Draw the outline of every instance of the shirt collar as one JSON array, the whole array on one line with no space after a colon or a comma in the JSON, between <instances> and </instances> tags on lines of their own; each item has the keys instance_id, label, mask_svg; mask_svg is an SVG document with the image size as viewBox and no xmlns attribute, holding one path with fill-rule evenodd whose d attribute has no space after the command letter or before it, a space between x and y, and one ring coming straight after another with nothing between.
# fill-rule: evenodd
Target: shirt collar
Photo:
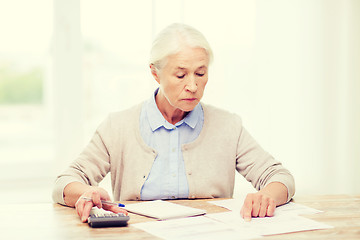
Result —
<instances>
[{"instance_id":1,"label":"shirt collar","mask_svg":"<svg viewBox=\"0 0 360 240\"><path fill-rule=\"evenodd\" d=\"M157 88L149 101L148 101L146 109L148 120L151 128L153 132L163 126L167 129L173 129L174 125L165 120L165 119L158 108L156 104L155 97L158 92L159 88ZM188 113L186 117L182 120L175 124L175 126L180 126L184 123L186 124L193 129L195 128L200 118L201 114L201 104L199 103L192 111Z\"/></svg>"},{"instance_id":2,"label":"shirt collar","mask_svg":"<svg viewBox=\"0 0 360 240\"><path fill-rule=\"evenodd\" d=\"M184 122L189 126L194 129L199 121L201 114L201 105L199 102L194 109L190 112L188 114L184 119Z\"/></svg>"}]
</instances>

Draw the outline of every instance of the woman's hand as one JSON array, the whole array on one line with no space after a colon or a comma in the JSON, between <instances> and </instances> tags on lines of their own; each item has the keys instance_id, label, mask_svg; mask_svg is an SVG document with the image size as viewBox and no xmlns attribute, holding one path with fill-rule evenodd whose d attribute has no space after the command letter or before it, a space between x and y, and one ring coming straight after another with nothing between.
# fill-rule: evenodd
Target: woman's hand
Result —
<instances>
[{"instance_id":1,"label":"woman's hand","mask_svg":"<svg viewBox=\"0 0 360 240\"><path fill-rule=\"evenodd\" d=\"M241 216L246 220L244 221L250 221L252 217L266 217L266 216L270 217L274 215L275 210L276 206L282 205L287 202L287 190L286 186L279 182L274 182L269 184L263 189L256 193L252 193L248 194L245 200L242 208L240 212Z\"/></svg>"},{"instance_id":2,"label":"woman's hand","mask_svg":"<svg viewBox=\"0 0 360 240\"><path fill-rule=\"evenodd\" d=\"M256 193L252 193L247 195L240 213L242 217L243 217L245 221L250 221L252 217L263 217L268 216L270 217L274 215L275 210L276 206L275 201L272 197L264 193L258 192Z\"/></svg>"},{"instance_id":3,"label":"woman's hand","mask_svg":"<svg viewBox=\"0 0 360 240\"><path fill-rule=\"evenodd\" d=\"M91 209L95 206L99 208L103 208L105 210L111 211L115 213L123 213L127 214L126 210L122 209L119 207L113 205L103 204L102 204L101 200L110 201L110 197L106 191L104 189L100 188L95 188L88 191L87 191L81 195L75 204L75 207L77 212L80 217L82 222L86 222L89 216ZM93 201L89 201L82 198L84 197L91 198L92 200Z\"/></svg>"},{"instance_id":4,"label":"woman's hand","mask_svg":"<svg viewBox=\"0 0 360 240\"><path fill-rule=\"evenodd\" d=\"M77 213L80 217L82 222L86 222L89 216L91 209L95 206L99 208L103 208L105 210L111 211L115 213L123 213L127 215L127 211L119 207L113 205L103 204L100 200L111 201L110 197L106 190L99 187L89 186L78 182L74 182L67 185L64 190L64 195L65 203L69 206L75 206ZM92 198L92 201L86 200L82 197ZM76 202L73 200L77 199Z\"/></svg>"}]
</instances>

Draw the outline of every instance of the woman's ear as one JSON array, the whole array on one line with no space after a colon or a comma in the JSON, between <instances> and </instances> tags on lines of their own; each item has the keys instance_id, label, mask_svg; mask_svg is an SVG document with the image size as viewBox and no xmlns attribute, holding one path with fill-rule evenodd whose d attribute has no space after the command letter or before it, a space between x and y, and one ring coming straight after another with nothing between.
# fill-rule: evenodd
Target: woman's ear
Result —
<instances>
[{"instance_id":1,"label":"woman's ear","mask_svg":"<svg viewBox=\"0 0 360 240\"><path fill-rule=\"evenodd\" d=\"M159 80L158 69L153 65L155 64L150 64L151 73L155 80L160 84L160 78Z\"/></svg>"}]
</instances>

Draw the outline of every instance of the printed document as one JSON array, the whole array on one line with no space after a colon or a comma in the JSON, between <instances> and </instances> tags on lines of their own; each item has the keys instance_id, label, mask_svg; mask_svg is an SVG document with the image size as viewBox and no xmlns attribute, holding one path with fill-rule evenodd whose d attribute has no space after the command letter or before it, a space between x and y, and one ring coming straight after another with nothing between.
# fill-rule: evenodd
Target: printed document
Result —
<instances>
[{"instance_id":1,"label":"printed document","mask_svg":"<svg viewBox=\"0 0 360 240\"><path fill-rule=\"evenodd\" d=\"M240 216L240 210L243 204L237 199L227 199L225 200L209 201L209 203L231 210L230 212L226 212L206 215L208 217L239 229L242 230L247 230L262 235L269 235L303 231L311 230L332 228L332 226L299 216L301 214L316 214L322 211L299 204L293 203L291 202L276 208L275 213L273 217L257 218L252 218L251 222L247 222Z\"/></svg>"},{"instance_id":2,"label":"printed document","mask_svg":"<svg viewBox=\"0 0 360 240\"><path fill-rule=\"evenodd\" d=\"M303 217L291 214L288 215L284 214L272 217L258 218L252 218L251 222L246 222L240 215L238 212L233 212L228 212L211 214L205 215L209 218L219 221L235 228L241 231L247 231L255 233L261 235L270 235L303 231L322 229L332 228L332 226L322 223Z\"/></svg>"},{"instance_id":3,"label":"printed document","mask_svg":"<svg viewBox=\"0 0 360 240\"><path fill-rule=\"evenodd\" d=\"M260 235L250 230L243 229L240 231L221 222L202 216L198 216L196 217L192 217L177 219L161 221L154 221L142 223L133 224L131 225L135 227L145 231L151 234L159 237L164 239L181 240L204 240L215 239L238 240L260 238L262 237Z\"/></svg>"}]
</instances>

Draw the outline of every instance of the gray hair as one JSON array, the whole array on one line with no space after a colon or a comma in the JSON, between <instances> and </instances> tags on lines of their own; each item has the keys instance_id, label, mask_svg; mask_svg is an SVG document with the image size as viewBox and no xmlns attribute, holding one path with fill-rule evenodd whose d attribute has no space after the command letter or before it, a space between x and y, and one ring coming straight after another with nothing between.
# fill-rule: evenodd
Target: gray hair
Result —
<instances>
[{"instance_id":1,"label":"gray hair","mask_svg":"<svg viewBox=\"0 0 360 240\"><path fill-rule=\"evenodd\" d=\"M153 42L150 54L149 64L152 64L158 69L162 68L165 64L165 61L168 56L178 53L182 47L186 46L203 48L207 52L209 59L210 64L213 59L213 53L208 42L201 32L192 27L188 25L177 23L175 23L170 25L161 31L157 36Z\"/></svg>"}]
</instances>

